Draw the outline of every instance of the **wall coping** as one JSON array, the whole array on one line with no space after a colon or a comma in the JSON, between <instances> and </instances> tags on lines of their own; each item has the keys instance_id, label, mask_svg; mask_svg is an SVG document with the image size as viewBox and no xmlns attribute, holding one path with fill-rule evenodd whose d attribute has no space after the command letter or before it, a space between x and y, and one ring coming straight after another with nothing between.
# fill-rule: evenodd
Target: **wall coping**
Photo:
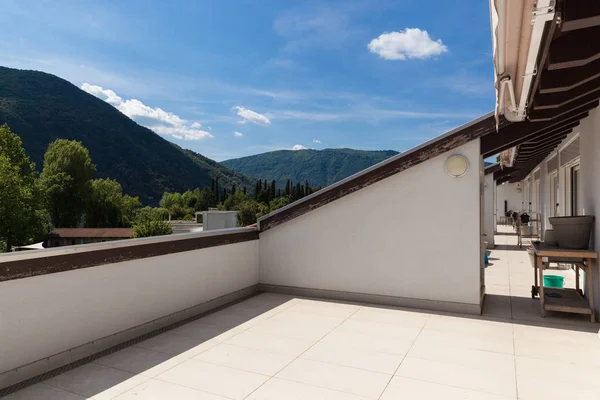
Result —
<instances>
[{"instance_id":1,"label":"wall coping","mask_svg":"<svg viewBox=\"0 0 600 400\"><path fill-rule=\"evenodd\" d=\"M144 238L130 239L88 244L0 254L0 282L5 281L74 270L107 264L140 259L237 243L253 240L259 240L257 228L230 228L208 231L184 233Z\"/></svg>"}]
</instances>

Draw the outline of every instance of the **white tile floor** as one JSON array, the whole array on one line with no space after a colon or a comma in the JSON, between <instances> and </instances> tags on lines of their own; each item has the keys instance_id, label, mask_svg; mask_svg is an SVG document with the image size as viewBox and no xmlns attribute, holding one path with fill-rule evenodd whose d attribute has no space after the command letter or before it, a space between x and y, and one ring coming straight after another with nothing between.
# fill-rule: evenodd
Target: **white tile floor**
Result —
<instances>
[{"instance_id":1,"label":"white tile floor","mask_svg":"<svg viewBox=\"0 0 600 400\"><path fill-rule=\"evenodd\" d=\"M600 340L598 327L577 316L553 315L541 320L538 302L529 298L532 274L526 252L512 249L515 236L501 235L497 240L508 246L492 251L487 276L488 297L483 316L478 317L340 303L272 294L262 294L193 322L12 394L7 399L69 400L74 399L208 399L250 399L254 400L315 399L347 400L354 399L495 399L600 399Z\"/></svg>"}]
</instances>

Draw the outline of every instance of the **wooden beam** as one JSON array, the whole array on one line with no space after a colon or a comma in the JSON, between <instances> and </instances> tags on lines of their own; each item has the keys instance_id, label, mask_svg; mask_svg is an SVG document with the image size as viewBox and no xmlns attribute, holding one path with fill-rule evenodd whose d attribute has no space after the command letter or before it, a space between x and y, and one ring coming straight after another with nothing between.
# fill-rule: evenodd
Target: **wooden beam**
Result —
<instances>
[{"instance_id":1,"label":"wooden beam","mask_svg":"<svg viewBox=\"0 0 600 400\"><path fill-rule=\"evenodd\" d=\"M570 113L574 112L587 111L597 107L600 103L598 100L598 93L594 92L562 107L551 110L535 110L530 113L529 118L530 122L543 122L563 119L562 117Z\"/></svg>"},{"instance_id":2,"label":"wooden beam","mask_svg":"<svg viewBox=\"0 0 600 400\"><path fill-rule=\"evenodd\" d=\"M600 41L596 39L600 37L600 26L590 28L577 30L568 33L552 41L550 48L547 69L552 70L580 67L600 59Z\"/></svg>"},{"instance_id":3,"label":"wooden beam","mask_svg":"<svg viewBox=\"0 0 600 400\"><path fill-rule=\"evenodd\" d=\"M521 122L511 124L500 129L499 132L490 134L481 138L481 152L485 159L488 157L532 139L538 135L557 131L572 123L577 122L581 119L587 117L588 112L576 110L568 115L564 115L562 121L555 121L548 123L543 123Z\"/></svg>"},{"instance_id":4,"label":"wooden beam","mask_svg":"<svg viewBox=\"0 0 600 400\"><path fill-rule=\"evenodd\" d=\"M592 27L600 26L600 15L596 15L591 17L578 19L578 20L567 21L563 22L561 28L561 32L567 32L580 29L584 29Z\"/></svg>"},{"instance_id":5,"label":"wooden beam","mask_svg":"<svg viewBox=\"0 0 600 400\"><path fill-rule=\"evenodd\" d=\"M574 30L587 28L600 25L600 2L597 0L579 0L575 1L567 1L562 3L562 22L560 28L561 32L568 32Z\"/></svg>"},{"instance_id":6,"label":"wooden beam","mask_svg":"<svg viewBox=\"0 0 600 400\"><path fill-rule=\"evenodd\" d=\"M593 62L582 67L570 70L565 70L543 71L540 82L539 93L541 94L561 92L570 90L578 86L600 77L600 59Z\"/></svg>"},{"instance_id":7,"label":"wooden beam","mask_svg":"<svg viewBox=\"0 0 600 400\"><path fill-rule=\"evenodd\" d=\"M526 145L536 145L545 143L558 137L566 135L572 132L572 128L580 124L578 123L573 123L568 126L564 127L564 130L556 131L553 133L542 136L539 136L533 139L522 144L521 146Z\"/></svg>"},{"instance_id":8,"label":"wooden beam","mask_svg":"<svg viewBox=\"0 0 600 400\"><path fill-rule=\"evenodd\" d=\"M538 94L534 99L533 108L534 110L553 109L558 108L592 93L600 91L600 78L597 78L587 83L579 86L569 91L545 94Z\"/></svg>"}]
</instances>

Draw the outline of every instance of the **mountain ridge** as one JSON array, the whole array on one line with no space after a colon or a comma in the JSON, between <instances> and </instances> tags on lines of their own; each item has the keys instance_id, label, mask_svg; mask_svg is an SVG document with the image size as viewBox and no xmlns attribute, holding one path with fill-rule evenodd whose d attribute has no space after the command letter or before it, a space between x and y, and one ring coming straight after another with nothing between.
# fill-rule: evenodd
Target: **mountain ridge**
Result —
<instances>
[{"instance_id":1,"label":"mountain ridge","mask_svg":"<svg viewBox=\"0 0 600 400\"><path fill-rule=\"evenodd\" d=\"M151 130L138 124L109 104L57 76L39 71L13 69L0 66L0 124L7 123L13 132L21 137L25 149L40 171L43 164L43 156L50 142L58 138L81 141L89 150L93 162L97 167L95 178L110 177L120 182L125 193L139 197L144 204L157 204L164 191L182 191L211 185L212 178L219 178L221 187L241 186L253 187L254 179L232 171L217 162L190 150L184 149L160 136Z\"/></svg>"},{"instance_id":2,"label":"mountain ridge","mask_svg":"<svg viewBox=\"0 0 600 400\"><path fill-rule=\"evenodd\" d=\"M345 148L337 149L333 148L318 150L313 149L295 150L280 150L222 161L221 163L232 170L257 179L275 180L278 187L284 187L288 179L293 182L301 182L308 180L312 187L327 186L400 153L393 150L386 150L370 151Z\"/></svg>"}]
</instances>

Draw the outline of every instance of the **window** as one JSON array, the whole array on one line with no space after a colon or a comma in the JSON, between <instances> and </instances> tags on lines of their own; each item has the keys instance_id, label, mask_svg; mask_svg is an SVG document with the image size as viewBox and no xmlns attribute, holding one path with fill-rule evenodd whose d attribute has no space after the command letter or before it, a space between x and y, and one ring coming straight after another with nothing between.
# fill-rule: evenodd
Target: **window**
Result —
<instances>
[{"instance_id":1,"label":"window","mask_svg":"<svg viewBox=\"0 0 600 400\"><path fill-rule=\"evenodd\" d=\"M577 165L570 168L570 191L571 215L575 216L579 214L579 172L581 166Z\"/></svg>"},{"instance_id":2,"label":"window","mask_svg":"<svg viewBox=\"0 0 600 400\"><path fill-rule=\"evenodd\" d=\"M553 172L550 176L550 217L558 216L558 205L559 207L558 199L560 198L559 191L558 172Z\"/></svg>"}]
</instances>

